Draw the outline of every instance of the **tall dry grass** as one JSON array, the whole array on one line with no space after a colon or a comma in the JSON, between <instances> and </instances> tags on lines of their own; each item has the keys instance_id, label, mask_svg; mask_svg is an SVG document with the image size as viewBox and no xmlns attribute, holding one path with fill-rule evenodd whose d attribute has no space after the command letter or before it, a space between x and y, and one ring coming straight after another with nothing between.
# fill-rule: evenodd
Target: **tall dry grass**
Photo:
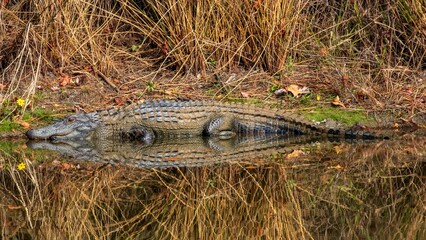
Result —
<instances>
[{"instance_id":1,"label":"tall dry grass","mask_svg":"<svg viewBox=\"0 0 426 240\"><path fill-rule=\"evenodd\" d=\"M212 72L231 71L236 68L242 68L250 72L262 69L273 75L284 77L299 66L308 66L312 71L336 73L342 78L331 78L330 87L343 94L354 90L367 91L366 95L375 98L385 91L385 97L391 98L396 90L400 90L402 84L412 84L412 74L425 69L426 37L425 0L371 1L352 0L344 1L281 1L259 0L230 1L226 0L193 2L178 0L156 1L106 1L48 0L38 1L20 0L2 2L0 10L0 61L2 102L18 97L32 98L40 79L70 71L89 74L118 90L117 86L111 79L138 80L137 74L142 74L136 69L149 69L149 78L154 81L159 73L166 69L175 69L177 73L190 72L205 75Z\"/></svg>"}]
</instances>

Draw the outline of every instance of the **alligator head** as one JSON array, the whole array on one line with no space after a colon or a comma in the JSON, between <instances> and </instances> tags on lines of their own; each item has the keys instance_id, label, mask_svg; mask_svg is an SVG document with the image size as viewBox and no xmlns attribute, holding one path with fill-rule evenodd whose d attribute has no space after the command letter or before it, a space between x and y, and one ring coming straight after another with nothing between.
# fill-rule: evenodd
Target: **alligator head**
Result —
<instances>
[{"instance_id":1,"label":"alligator head","mask_svg":"<svg viewBox=\"0 0 426 240\"><path fill-rule=\"evenodd\" d=\"M85 114L78 114L67 116L63 120L42 128L29 130L26 134L29 139L47 139L55 141L70 140L88 139L91 135L91 133L95 131L97 127L101 126L102 123L100 122L98 112L92 112Z\"/></svg>"}]
</instances>

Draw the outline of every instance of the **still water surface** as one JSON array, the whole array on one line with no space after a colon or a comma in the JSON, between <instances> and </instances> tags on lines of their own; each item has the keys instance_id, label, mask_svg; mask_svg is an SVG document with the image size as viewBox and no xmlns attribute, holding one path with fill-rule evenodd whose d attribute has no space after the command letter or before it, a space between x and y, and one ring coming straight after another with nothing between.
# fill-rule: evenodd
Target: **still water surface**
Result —
<instances>
[{"instance_id":1,"label":"still water surface","mask_svg":"<svg viewBox=\"0 0 426 240\"><path fill-rule=\"evenodd\" d=\"M426 239L426 148L426 137L407 135L396 140L347 142L316 139L274 139L238 142L200 139L189 139L177 141L159 141L150 146L134 143L105 143L96 146L86 143L71 143L53 144L46 142L0 142L0 208L1 238L80 239L116 238L129 239L248 239Z\"/></svg>"}]
</instances>

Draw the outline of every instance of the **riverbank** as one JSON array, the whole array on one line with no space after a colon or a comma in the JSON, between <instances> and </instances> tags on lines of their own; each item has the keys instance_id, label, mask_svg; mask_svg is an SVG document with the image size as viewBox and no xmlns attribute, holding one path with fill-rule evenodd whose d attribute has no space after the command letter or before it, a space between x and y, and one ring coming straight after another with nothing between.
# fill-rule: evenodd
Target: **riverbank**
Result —
<instances>
[{"instance_id":1,"label":"riverbank","mask_svg":"<svg viewBox=\"0 0 426 240\"><path fill-rule=\"evenodd\" d=\"M2 18L0 25L0 65L2 80L0 84L1 130L9 134L47 123L68 113L84 112L118 106L144 99L202 99L245 102L277 107L313 115L323 115L322 109L329 113L334 109L340 114L362 111L361 121L377 126L402 126L406 125L425 126L426 92L426 67L424 61L426 49L425 10L418 2L401 1L397 4L391 1L365 3L359 0L328 3L314 3L310 1L243 1L236 3L231 1L194 3L183 1L167 1L163 3L143 1L137 5L128 1L66 2L46 0L37 5L29 1L6 2L1 6Z\"/></svg>"}]
</instances>

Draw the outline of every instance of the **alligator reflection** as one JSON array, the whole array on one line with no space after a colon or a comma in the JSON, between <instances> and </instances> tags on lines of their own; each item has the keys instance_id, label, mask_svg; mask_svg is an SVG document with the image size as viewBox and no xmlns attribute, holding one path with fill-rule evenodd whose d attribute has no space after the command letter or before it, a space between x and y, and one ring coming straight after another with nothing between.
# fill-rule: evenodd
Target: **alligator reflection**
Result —
<instances>
[{"instance_id":1,"label":"alligator reflection","mask_svg":"<svg viewBox=\"0 0 426 240\"><path fill-rule=\"evenodd\" d=\"M158 141L150 144L104 142L99 146L94 146L89 143L62 143L32 142L27 145L33 148L49 149L86 161L68 162L59 162L56 154L50 154L46 151L31 151L20 143L12 147L0 142L0 223L4 223L0 232L0 238L31 239L59 238L94 239L315 239L426 239L426 148L426 137L404 136L399 140L348 142L298 138L284 139L243 139L228 141L202 138ZM293 149L302 149L305 154L293 157ZM232 162L232 164L210 165L219 162ZM94 161L118 164L95 164ZM23 163L27 164L22 170L17 167ZM277 154L273 162L268 156ZM167 168L167 166L198 166ZM131 166L151 168L136 168Z\"/></svg>"},{"instance_id":2,"label":"alligator reflection","mask_svg":"<svg viewBox=\"0 0 426 240\"><path fill-rule=\"evenodd\" d=\"M227 162L244 161L278 155L288 153L295 149L299 149L307 146L314 145L320 141L324 142L328 140L310 136L290 137L282 137L272 137L230 139L224 140L216 138L200 138L202 137L173 139L168 138L158 139L150 144L134 141L104 141L100 144L95 145L90 142L86 142L82 141L76 142L67 141L58 143L43 141L31 141L26 144L33 149L43 149L57 152L77 160L114 164L120 164L142 168L190 167L217 164Z\"/></svg>"}]
</instances>

